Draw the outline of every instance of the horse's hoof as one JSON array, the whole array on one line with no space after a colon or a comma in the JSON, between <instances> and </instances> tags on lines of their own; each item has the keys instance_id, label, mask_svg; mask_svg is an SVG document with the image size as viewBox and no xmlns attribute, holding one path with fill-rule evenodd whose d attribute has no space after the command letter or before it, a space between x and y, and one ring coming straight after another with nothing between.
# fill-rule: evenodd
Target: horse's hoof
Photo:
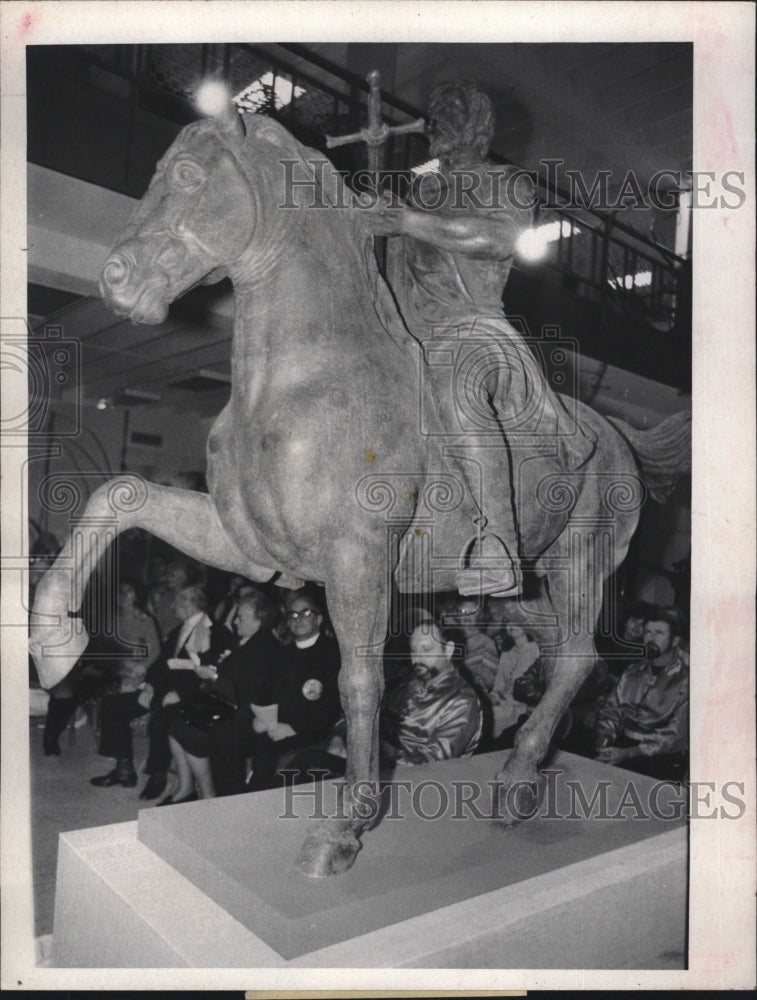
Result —
<instances>
[{"instance_id":1,"label":"horse's hoof","mask_svg":"<svg viewBox=\"0 0 757 1000\"><path fill-rule=\"evenodd\" d=\"M67 619L63 626L44 627L38 626L32 628L29 643L29 651L36 666L40 682L45 689L49 689L65 677L78 661L88 645L89 636L75 620Z\"/></svg>"},{"instance_id":2,"label":"horse's hoof","mask_svg":"<svg viewBox=\"0 0 757 1000\"><path fill-rule=\"evenodd\" d=\"M511 776L500 774L497 778L498 783L494 791L492 817L495 823L502 829L508 829L517 823L533 818L538 810L541 797L541 784L538 774L529 779L521 779L514 782Z\"/></svg>"},{"instance_id":3,"label":"horse's hoof","mask_svg":"<svg viewBox=\"0 0 757 1000\"><path fill-rule=\"evenodd\" d=\"M344 873L351 868L361 846L360 842L350 828L332 829L325 825L316 828L307 837L302 847L296 863L297 870L311 878L324 878Z\"/></svg>"},{"instance_id":4,"label":"horse's hoof","mask_svg":"<svg viewBox=\"0 0 757 1000\"><path fill-rule=\"evenodd\" d=\"M44 688L50 688L64 678L77 662L88 645L89 637L80 618L70 616L71 585L69 573L53 569L49 570L38 584L33 611L30 633L29 650L36 665L40 682Z\"/></svg>"}]
</instances>

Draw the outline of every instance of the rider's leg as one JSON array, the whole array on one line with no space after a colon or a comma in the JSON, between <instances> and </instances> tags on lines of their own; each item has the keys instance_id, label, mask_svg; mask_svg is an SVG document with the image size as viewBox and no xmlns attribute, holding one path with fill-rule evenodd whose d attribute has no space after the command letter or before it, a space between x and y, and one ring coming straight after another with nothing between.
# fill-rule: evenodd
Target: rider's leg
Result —
<instances>
[{"instance_id":1,"label":"rider's leg","mask_svg":"<svg viewBox=\"0 0 757 1000\"><path fill-rule=\"evenodd\" d=\"M489 358L488 345L484 366L479 366L482 344L478 341L471 343L453 339L440 343L448 356L454 358L454 370L451 375L448 365L429 365L424 371L441 427L446 431L442 438L442 452L462 474L476 512L471 519L470 532L464 541L454 584L462 595L495 594L515 597L520 591L522 581L518 557L518 536L513 502L508 449L489 397L486 379L501 359L496 347Z\"/></svg>"},{"instance_id":2,"label":"rider's leg","mask_svg":"<svg viewBox=\"0 0 757 1000\"><path fill-rule=\"evenodd\" d=\"M461 595L489 594L499 596L516 596L522 590L522 576L518 556L518 533L513 501L511 470L511 460L506 444L483 440L472 436L465 439L465 447L455 453L465 471L481 511L481 517L463 554L462 563L455 577L456 586Z\"/></svg>"},{"instance_id":3,"label":"rider's leg","mask_svg":"<svg viewBox=\"0 0 757 1000\"><path fill-rule=\"evenodd\" d=\"M486 386L505 438L516 444L529 445L547 456L554 455L555 471L575 471L585 465L595 452L597 443L593 434L582 427L570 410L570 400L557 395L550 387L536 359L518 333L506 325L504 329L506 336L498 338L496 349L500 354L500 363L493 374L487 377Z\"/></svg>"}]
</instances>

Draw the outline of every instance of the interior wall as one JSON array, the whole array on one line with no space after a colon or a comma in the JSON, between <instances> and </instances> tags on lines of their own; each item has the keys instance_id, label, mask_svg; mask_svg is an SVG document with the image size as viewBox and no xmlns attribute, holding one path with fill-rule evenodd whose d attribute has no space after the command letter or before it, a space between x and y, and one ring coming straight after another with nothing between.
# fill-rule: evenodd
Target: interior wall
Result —
<instances>
[{"instance_id":1,"label":"interior wall","mask_svg":"<svg viewBox=\"0 0 757 1000\"><path fill-rule=\"evenodd\" d=\"M67 537L73 522L83 514L88 499L97 488L120 471L134 473L163 484L195 489L203 482L206 468L205 448L211 421L185 413L180 414L164 408L146 409L99 409L89 406L79 409L72 404L56 403L53 410L53 420L50 453L30 448L27 483L29 517L44 530L52 532L61 542ZM150 446L131 443L133 433L150 435L160 439L160 444ZM36 533L32 530L29 541L33 544Z\"/></svg>"}]
</instances>

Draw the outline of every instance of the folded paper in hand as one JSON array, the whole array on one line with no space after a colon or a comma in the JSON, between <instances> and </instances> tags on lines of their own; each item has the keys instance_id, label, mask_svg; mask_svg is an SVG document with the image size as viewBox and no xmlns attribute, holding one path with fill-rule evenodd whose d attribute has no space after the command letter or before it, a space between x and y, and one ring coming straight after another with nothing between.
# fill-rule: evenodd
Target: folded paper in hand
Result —
<instances>
[{"instance_id":1,"label":"folded paper in hand","mask_svg":"<svg viewBox=\"0 0 757 1000\"><path fill-rule=\"evenodd\" d=\"M263 706L251 704L251 708L255 716L267 730L278 723L278 704L272 704Z\"/></svg>"},{"instance_id":2,"label":"folded paper in hand","mask_svg":"<svg viewBox=\"0 0 757 1000\"><path fill-rule=\"evenodd\" d=\"M171 670L194 670L194 665L192 659L178 658L170 658L167 660L168 666Z\"/></svg>"}]
</instances>

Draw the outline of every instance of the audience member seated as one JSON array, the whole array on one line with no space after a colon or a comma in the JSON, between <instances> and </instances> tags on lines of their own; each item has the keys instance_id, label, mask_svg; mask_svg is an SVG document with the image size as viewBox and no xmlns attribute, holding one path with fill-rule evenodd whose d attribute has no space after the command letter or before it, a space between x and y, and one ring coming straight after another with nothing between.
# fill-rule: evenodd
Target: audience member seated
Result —
<instances>
[{"instance_id":1,"label":"audience member seated","mask_svg":"<svg viewBox=\"0 0 757 1000\"><path fill-rule=\"evenodd\" d=\"M228 587L226 596L217 605L213 614L213 620L222 624L231 629L236 619L239 601L239 590L249 582L241 575L232 575L228 582Z\"/></svg>"},{"instance_id":2,"label":"audience member seated","mask_svg":"<svg viewBox=\"0 0 757 1000\"><path fill-rule=\"evenodd\" d=\"M596 758L617 766L662 779L681 781L685 775L688 740L689 673L678 652L685 633L685 621L679 609L653 608L644 624L643 639L646 654L644 659L628 667L601 709L596 728Z\"/></svg>"},{"instance_id":3,"label":"audience member seated","mask_svg":"<svg viewBox=\"0 0 757 1000\"><path fill-rule=\"evenodd\" d=\"M450 624L459 629L464 638L463 665L472 683L478 692L488 698L492 690L498 667L498 653L494 639L488 635L481 625L484 607L478 597L460 598L456 609L449 617Z\"/></svg>"},{"instance_id":4,"label":"audience member seated","mask_svg":"<svg viewBox=\"0 0 757 1000\"><path fill-rule=\"evenodd\" d=\"M644 624L653 606L643 601L637 601L627 606L615 625L614 635L606 636L599 631L595 637L595 644L598 654L607 666L611 680L616 682L630 664L638 660L643 644L643 636Z\"/></svg>"},{"instance_id":5,"label":"audience member seated","mask_svg":"<svg viewBox=\"0 0 757 1000\"><path fill-rule=\"evenodd\" d=\"M462 660L456 660L456 664L463 678L471 684L478 695L483 717L483 727L478 752L486 752L491 749L495 730L492 699L491 694L498 667L499 654L495 639L488 634L484 599L475 597L460 597L452 610L445 614L443 621L450 625L456 634L450 633L450 638L454 638L462 655Z\"/></svg>"},{"instance_id":6,"label":"audience member seated","mask_svg":"<svg viewBox=\"0 0 757 1000\"><path fill-rule=\"evenodd\" d=\"M213 746L211 757L216 794L225 795L247 790L255 791L275 786L282 780L276 768L283 755L327 739L341 711L338 683L340 659L337 641L323 631L325 617L315 588L287 592L285 603L288 644L284 647L281 666L275 673L269 703L253 703L253 729L243 741L238 733L232 738L221 739L211 730ZM241 753L252 758L252 777L246 786L241 784L239 761Z\"/></svg>"},{"instance_id":7,"label":"audience member seated","mask_svg":"<svg viewBox=\"0 0 757 1000\"><path fill-rule=\"evenodd\" d=\"M86 657L78 662L67 678L51 689L43 741L45 755L60 755L59 738L79 705L109 693L133 691L143 682L146 671L160 653L160 643L154 619L138 606L136 586L128 582L122 582L119 587L117 611L117 637L99 645L109 658L98 663L95 652L96 640L89 644ZM122 651L126 654L120 660L112 657Z\"/></svg>"},{"instance_id":8,"label":"audience member seated","mask_svg":"<svg viewBox=\"0 0 757 1000\"><path fill-rule=\"evenodd\" d=\"M153 617L139 606L136 585L126 581L119 585L118 612L118 639L132 648L131 655L120 658L116 669L118 693L126 693L140 690L145 680L146 672L156 660L161 651L161 644L157 625ZM143 652L133 647L145 647Z\"/></svg>"},{"instance_id":9,"label":"audience member seated","mask_svg":"<svg viewBox=\"0 0 757 1000\"><path fill-rule=\"evenodd\" d=\"M510 648L511 640L507 631L508 619L512 612L512 599L496 597L489 595L485 600L483 618L483 625L485 633L494 641L497 651L498 660L504 650Z\"/></svg>"},{"instance_id":10,"label":"audience member seated","mask_svg":"<svg viewBox=\"0 0 757 1000\"><path fill-rule=\"evenodd\" d=\"M46 718L43 733L43 751L46 756L57 756L61 755L60 737L76 714L77 708L92 698L99 697L103 681L100 673L96 677L85 674L85 662L80 660L65 679L49 689Z\"/></svg>"},{"instance_id":11,"label":"audience member seated","mask_svg":"<svg viewBox=\"0 0 757 1000\"><path fill-rule=\"evenodd\" d=\"M389 691L396 683L406 679L412 669L409 639L416 626L424 622L433 622L433 617L430 611L421 606L414 605L404 609L399 616L398 627L394 634L390 635L385 644L383 663L385 687L385 691Z\"/></svg>"},{"instance_id":12,"label":"audience member seated","mask_svg":"<svg viewBox=\"0 0 757 1000\"><path fill-rule=\"evenodd\" d=\"M176 607L176 599L180 590L188 585L189 579L189 571L187 565L178 559L167 564L165 570L150 589L148 597L148 611L156 618L160 631L161 638L164 642L172 631L181 625L181 620Z\"/></svg>"},{"instance_id":13,"label":"audience member seated","mask_svg":"<svg viewBox=\"0 0 757 1000\"><path fill-rule=\"evenodd\" d=\"M381 713L381 757L383 762L397 766L418 764L446 759L470 756L477 748L482 733L483 717L477 693L459 674L453 662L455 642L433 623L425 622L416 627L410 637L412 675L386 694Z\"/></svg>"},{"instance_id":14,"label":"audience member seated","mask_svg":"<svg viewBox=\"0 0 757 1000\"><path fill-rule=\"evenodd\" d=\"M610 691L614 688L616 681L612 678L604 661L597 659L590 673L571 702L569 711L565 718L566 726L556 734L555 742L561 749L586 756L593 755L595 728L599 713Z\"/></svg>"},{"instance_id":15,"label":"audience member seated","mask_svg":"<svg viewBox=\"0 0 757 1000\"><path fill-rule=\"evenodd\" d=\"M105 696L101 703L99 754L116 759L116 766L111 772L91 779L91 783L99 787L113 786L134 787L138 781L134 765L131 721L149 712L148 726L149 750L145 770L149 778L139 798L157 798L165 789L171 756L168 738L169 706L192 694L201 683L196 671L203 658L212 663L218 661L223 651L231 648L232 637L226 628L212 623L206 612L206 598L204 588L190 585L179 590L175 604L181 622L165 640L161 654L147 671L144 685L138 690Z\"/></svg>"},{"instance_id":16,"label":"audience member seated","mask_svg":"<svg viewBox=\"0 0 757 1000\"><path fill-rule=\"evenodd\" d=\"M515 734L544 693L545 685L539 647L522 627L508 624L505 629L510 644L500 655L497 671L492 690L495 742L497 749L512 747Z\"/></svg>"},{"instance_id":17,"label":"audience member seated","mask_svg":"<svg viewBox=\"0 0 757 1000\"><path fill-rule=\"evenodd\" d=\"M277 624L278 610L261 591L253 588L240 597L234 623L240 641L228 656L221 656L217 664L200 665L196 671L203 681L197 694L181 702L177 713L169 722L169 741L179 777L179 786L172 796L165 798L160 805L189 801L197 797L208 798L216 795L210 758L214 745L228 744L229 761L237 765L232 788L240 791L244 784L248 737L253 731L252 705L268 705L275 696L277 674L281 668L283 650L271 631ZM220 794L231 794L225 786Z\"/></svg>"}]
</instances>

